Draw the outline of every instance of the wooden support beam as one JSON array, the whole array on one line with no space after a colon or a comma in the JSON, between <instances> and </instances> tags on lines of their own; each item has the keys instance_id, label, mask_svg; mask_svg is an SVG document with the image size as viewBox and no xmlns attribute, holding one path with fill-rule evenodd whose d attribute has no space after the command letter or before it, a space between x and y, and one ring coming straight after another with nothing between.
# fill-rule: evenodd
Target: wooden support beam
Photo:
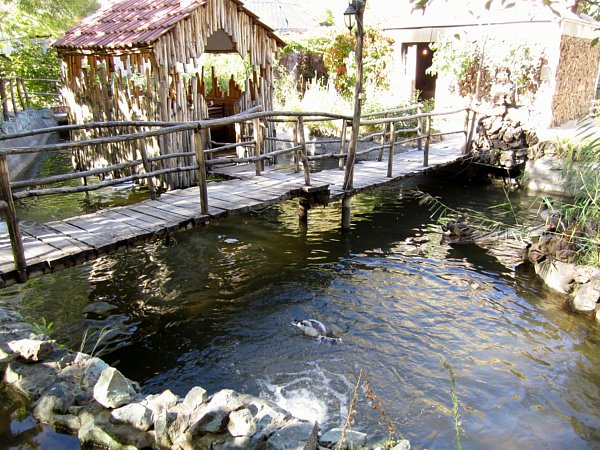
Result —
<instances>
[{"instance_id":1,"label":"wooden support beam","mask_svg":"<svg viewBox=\"0 0 600 450\"><path fill-rule=\"evenodd\" d=\"M340 145L340 149L339 154L342 155L346 154L346 150L345 148L347 129L347 121L343 118L342 123L341 140ZM343 170L345 166L345 158L340 157L338 166L339 170Z\"/></svg>"},{"instance_id":2,"label":"wooden support beam","mask_svg":"<svg viewBox=\"0 0 600 450\"><path fill-rule=\"evenodd\" d=\"M260 120L257 118L253 120L253 137L255 144L255 152L254 150L255 157L259 157L261 153L262 141L262 133L260 129ZM262 164L260 160L256 160L255 165L256 170L255 172L257 176L261 175Z\"/></svg>"},{"instance_id":3,"label":"wooden support beam","mask_svg":"<svg viewBox=\"0 0 600 450\"><path fill-rule=\"evenodd\" d=\"M2 201L6 203L5 214L16 270L17 268L19 282L25 282L27 277L25 253L16 211L12 195L10 184L10 175L6 156L0 154L0 193Z\"/></svg>"},{"instance_id":4,"label":"wooden support beam","mask_svg":"<svg viewBox=\"0 0 600 450\"><path fill-rule=\"evenodd\" d=\"M203 131L197 128L194 132L194 139L196 156L198 167L198 184L200 197L201 215L208 215L208 198L207 183L206 168L204 152L206 145L205 139L203 135Z\"/></svg>"},{"instance_id":5,"label":"wooden support beam","mask_svg":"<svg viewBox=\"0 0 600 450\"><path fill-rule=\"evenodd\" d=\"M425 137L425 144L423 152L423 166L428 168L429 149L431 141L431 117L427 115L426 119L425 126L426 139Z\"/></svg>"},{"instance_id":6,"label":"wooden support beam","mask_svg":"<svg viewBox=\"0 0 600 450\"><path fill-rule=\"evenodd\" d=\"M396 136L395 127L395 123L389 123L390 129L390 141L388 159L388 164L387 177L390 178L392 177L393 169L393 160L395 148L395 142Z\"/></svg>"},{"instance_id":7,"label":"wooden support beam","mask_svg":"<svg viewBox=\"0 0 600 450\"><path fill-rule=\"evenodd\" d=\"M302 162L304 171L304 178L306 186L310 186L310 170L308 158L307 151L303 118L300 116L298 119L297 126L298 134L300 141Z\"/></svg>"}]
</instances>

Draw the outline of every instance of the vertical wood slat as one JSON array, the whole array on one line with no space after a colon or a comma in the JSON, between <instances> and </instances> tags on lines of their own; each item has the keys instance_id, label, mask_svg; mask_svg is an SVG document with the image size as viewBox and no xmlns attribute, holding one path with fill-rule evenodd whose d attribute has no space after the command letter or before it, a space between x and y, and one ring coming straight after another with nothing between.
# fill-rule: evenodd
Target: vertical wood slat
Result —
<instances>
[{"instance_id":1,"label":"vertical wood slat","mask_svg":"<svg viewBox=\"0 0 600 450\"><path fill-rule=\"evenodd\" d=\"M142 140L140 143L140 152L142 159L145 172L148 173L152 172L152 166L147 154L146 141ZM147 178L148 187L150 191L150 196L152 200L156 200L157 196L156 193L156 189L154 181L152 177Z\"/></svg>"},{"instance_id":2,"label":"vertical wood slat","mask_svg":"<svg viewBox=\"0 0 600 450\"><path fill-rule=\"evenodd\" d=\"M300 170L300 154L299 150L294 150L293 154L294 162L294 170L297 174ZM293 145L296 149L299 146L298 129L297 123L294 127L293 134Z\"/></svg>"},{"instance_id":3,"label":"vertical wood slat","mask_svg":"<svg viewBox=\"0 0 600 450\"><path fill-rule=\"evenodd\" d=\"M205 159L204 152L206 145L204 134L204 130L199 128L194 130L194 143L196 158L198 166L198 183L200 199L201 215L208 215L208 203L207 180Z\"/></svg>"},{"instance_id":4,"label":"vertical wood slat","mask_svg":"<svg viewBox=\"0 0 600 450\"><path fill-rule=\"evenodd\" d=\"M22 78L16 78L15 81L16 89L19 102L21 106L21 110L23 110L27 108L27 104L26 103L22 85L23 81Z\"/></svg>"},{"instance_id":5,"label":"vertical wood slat","mask_svg":"<svg viewBox=\"0 0 600 450\"><path fill-rule=\"evenodd\" d=\"M262 138L262 134L260 128L260 123L259 119L253 119L253 139L255 143L254 146L254 156L258 158L261 154ZM256 175L259 176L261 175L261 169L262 165L260 159L255 162L256 171Z\"/></svg>"},{"instance_id":6,"label":"vertical wood slat","mask_svg":"<svg viewBox=\"0 0 600 450\"><path fill-rule=\"evenodd\" d=\"M0 155L0 195L2 199L6 204L5 213L7 226L10 238L14 261L18 274L19 281L24 282L27 280L25 252L22 240L17 216L10 185L10 175L7 160L5 155Z\"/></svg>"},{"instance_id":7,"label":"vertical wood slat","mask_svg":"<svg viewBox=\"0 0 600 450\"><path fill-rule=\"evenodd\" d=\"M16 114L18 110L15 95L15 88L14 84L13 79L9 79L9 88L11 96L12 108L13 106L13 112Z\"/></svg>"},{"instance_id":8,"label":"vertical wood slat","mask_svg":"<svg viewBox=\"0 0 600 450\"><path fill-rule=\"evenodd\" d=\"M6 88L6 82L4 78L0 78L0 98L2 105L3 112L3 116L4 120L8 120L9 119L9 115L8 98Z\"/></svg>"},{"instance_id":9,"label":"vertical wood slat","mask_svg":"<svg viewBox=\"0 0 600 450\"><path fill-rule=\"evenodd\" d=\"M390 128L390 141L388 159L388 164L387 177L390 178L392 177L393 169L393 162L395 142L396 136L395 128L395 124L396 123L392 122L389 124Z\"/></svg>"},{"instance_id":10,"label":"vertical wood slat","mask_svg":"<svg viewBox=\"0 0 600 450\"><path fill-rule=\"evenodd\" d=\"M425 144L423 152L423 166L426 167L428 166L429 150L430 145L431 141L431 117L427 115L425 122L425 133L426 135L425 140Z\"/></svg>"},{"instance_id":11,"label":"vertical wood slat","mask_svg":"<svg viewBox=\"0 0 600 450\"><path fill-rule=\"evenodd\" d=\"M386 138L386 136L387 124L383 123L383 128L380 143L381 149L380 147L379 154L377 160L380 163L383 159L384 149ZM386 114L382 117L386 118L389 116Z\"/></svg>"},{"instance_id":12,"label":"vertical wood slat","mask_svg":"<svg viewBox=\"0 0 600 450\"><path fill-rule=\"evenodd\" d=\"M297 123L298 135L300 140L301 150L301 154L304 172L305 185L310 187L310 182L309 163L307 154L307 150L304 130L304 126L303 117L299 115Z\"/></svg>"},{"instance_id":13,"label":"vertical wood slat","mask_svg":"<svg viewBox=\"0 0 600 450\"><path fill-rule=\"evenodd\" d=\"M346 139L347 129L347 123L345 119L344 120L343 118L342 123L341 139L339 155L343 155L346 153L345 150ZM345 166L345 158L339 158L338 162L338 166L339 170L343 170Z\"/></svg>"},{"instance_id":14,"label":"vertical wood slat","mask_svg":"<svg viewBox=\"0 0 600 450\"><path fill-rule=\"evenodd\" d=\"M417 122L417 133L419 137L417 141L417 147L419 151L422 150L422 139L421 139L423 132L423 119L421 115L422 113L422 109L420 104L418 105L417 106L417 113L418 117Z\"/></svg>"}]
</instances>

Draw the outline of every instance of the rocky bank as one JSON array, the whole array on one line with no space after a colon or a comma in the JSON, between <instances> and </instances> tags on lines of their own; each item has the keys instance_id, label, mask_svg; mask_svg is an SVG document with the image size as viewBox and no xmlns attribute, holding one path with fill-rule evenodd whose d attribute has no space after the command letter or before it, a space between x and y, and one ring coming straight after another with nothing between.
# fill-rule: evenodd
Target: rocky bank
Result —
<instances>
[{"instance_id":1,"label":"rocky bank","mask_svg":"<svg viewBox=\"0 0 600 450\"><path fill-rule=\"evenodd\" d=\"M260 449L277 450L333 448L341 438L342 429L330 430L320 435L318 423L299 419L272 403L256 397L226 389L210 395L201 387L194 387L182 398L168 390L150 395L143 395L138 384L124 377L120 372L97 357L64 349L44 335L35 334L31 325L25 323L18 313L4 305L0 309L0 375L4 383L24 395L30 403L35 419L78 436L82 445L114 449ZM369 445L366 433L347 431L344 449L348 445L377 448L377 444ZM404 439L395 446L396 450L410 450L410 443Z\"/></svg>"}]
</instances>

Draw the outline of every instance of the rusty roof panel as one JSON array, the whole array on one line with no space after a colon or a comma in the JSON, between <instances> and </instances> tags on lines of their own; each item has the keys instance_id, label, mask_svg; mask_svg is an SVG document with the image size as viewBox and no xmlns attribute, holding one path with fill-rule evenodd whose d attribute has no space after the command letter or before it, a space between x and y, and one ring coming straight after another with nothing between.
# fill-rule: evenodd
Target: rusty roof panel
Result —
<instances>
[{"instance_id":1,"label":"rusty roof panel","mask_svg":"<svg viewBox=\"0 0 600 450\"><path fill-rule=\"evenodd\" d=\"M79 24L73 27L54 43L54 47L66 49L123 49L133 47L144 47L154 42L171 29L180 21L186 18L195 10L211 0L118 0L104 7L92 15L86 18ZM274 30L258 20L256 15L244 7L242 2L238 0L231 0L269 32ZM273 35L280 45L285 45L278 37Z\"/></svg>"},{"instance_id":2,"label":"rusty roof panel","mask_svg":"<svg viewBox=\"0 0 600 450\"><path fill-rule=\"evenodd\" d=\"M80 24L73 27L54 43L55 48L90 48L109 47L114 48L134 46L151 43L169 30L178 22L186 17L209 0L126 0L121 2L117 2L102 8L97 12L83 20Z\"/></svg>"}]
</instances>

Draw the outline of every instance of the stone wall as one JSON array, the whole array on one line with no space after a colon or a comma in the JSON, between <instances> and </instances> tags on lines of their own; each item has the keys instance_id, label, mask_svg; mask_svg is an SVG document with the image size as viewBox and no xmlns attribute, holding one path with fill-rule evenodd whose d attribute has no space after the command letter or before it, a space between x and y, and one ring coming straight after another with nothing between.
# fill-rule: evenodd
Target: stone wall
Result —
<instances>
[{"instance_id":1,"label":"stone wall","mask_svg":"<svg viewBox=\"0 0 600 450\"><path fill-rule=\"evenodd\" d=\"M556 72L556 87L552 107L553 114L551 126L563 124L571 120L578 119L584 116L588 113L592 101L595 97L598 72L600 60L600 45L592 46L592 40L563 35L560 44L560 60Z\"/></svg>"},{"instance_id":2,"label":"stone wall","mask_svg":"<svg viewBox=\"0 0 600 450\"><path fill-rule=\"evenodd\" d=\"M19 112L16 116L11 117L8 121L0 121L0 136L10 135L38 129L57 126L56 120L49 109L27 109ZM11 178L13 180L19 179L38 158L41 154L29 153L31 154L9 155L7 159ZM51 134L43 134L30 137L13 139L0 141L0 148L15 147L23 147L39 145L44 145L48 140Z\"/></svg>"}]
</instances>

